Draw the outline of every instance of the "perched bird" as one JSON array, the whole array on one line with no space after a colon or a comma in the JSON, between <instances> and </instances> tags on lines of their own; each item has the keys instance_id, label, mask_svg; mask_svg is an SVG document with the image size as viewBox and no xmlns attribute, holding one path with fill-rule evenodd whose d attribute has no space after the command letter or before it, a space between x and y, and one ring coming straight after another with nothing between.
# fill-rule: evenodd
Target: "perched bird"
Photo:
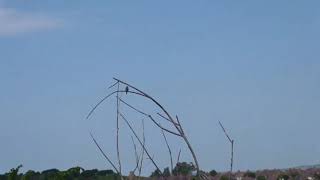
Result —
<instances>
[{"instance_id":1,"label":"perched bird","mask_svg":"<svg viewBox=\"0 0 320 180\"><path fill-rule=\"evenodd\" d=\"M129 89L129 87L127 85L125 89L126 95L128 93Z\"/></svg>"}]
</instances>

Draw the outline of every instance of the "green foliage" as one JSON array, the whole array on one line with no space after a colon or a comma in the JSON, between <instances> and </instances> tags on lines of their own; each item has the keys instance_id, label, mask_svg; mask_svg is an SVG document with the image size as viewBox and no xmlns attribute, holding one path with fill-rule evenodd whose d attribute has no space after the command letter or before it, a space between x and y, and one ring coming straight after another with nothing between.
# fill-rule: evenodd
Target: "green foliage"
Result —
<instances>
[{"instance_id":1,"label":"green foliage","mask_svg":"<svg viewBox=\"0 0 320 180\"><path fill-rule=\"evenodd\" d=\"M171 174L169 168L170 167L166 167L165 169L164 167L163 174L164 177L169 177Z\"/></svg>"},{"instance_id":2,"label":"green foliage","mask_svg":"<svg viewBox=\"0 0 320 180\"><path fill-rule=\"evenodd\" d=\"M212 176L213 177L217 175L217 172L215 170L211 170L209 173L211 177Z\"/></svg>"},{"instance_id":3,"label":"green foliage","mask_svg":"<svg viewBox=\"0 0 320 180\"><path fill-rule=\"evenodd\" d=\"M222 175L220 178L220 180L229 180L229 177L225 176L227 175Z\"/></svg>"},{"instance_id":4,"label":"green foliage","mask_svg":"<svg viewBox=\"0 0 320 180\"><path fill-rule=\"evenodd\" d=\"M256 178L256 174L254 172L248 171L244 174L244 177L255 178Z\"/></svg>"},{"instance_id":5,"label":"green foliage","mask_svg":"<svg viewBox=\"0 0 320 180\"><path fill-rule=\"evenodd\" d=\"M156 169L153 173L152 171L152 175L151 173L150 177L160 177L161 176L161 172L160 171Z\"/></svg>"},{"instance_id":6,"label":"green foliage","mask_svg":"<svg viewBox=\"0 0 320 180\"><path fill-rule=\"evenodd\" d=\"M172 174L177 175L190 175L193 170L195 170L195 166L191 163L182 162L180 163L181 162L177 163L175 167L172 172Z\"/></svg>"},{"instance_id":7,"label":"green foliage","mask_svg":"<svg viewBox=\"0 0 320 180\"><path fill-rule=\"evenodd\" d=\"M102 176L113 175L115 174L113 170L100 170L102 171L98 171L97 174L98 176Z\"/></svg>"},{"instance_id":8,"label":"green foliage","mask_svg":"<svg viewBox=\"0 0 320 180\"><path fill-rule=\"evenodd\" d=\"M289 178L289 176L285 174L280 174L277 178L277 180L288 180Z\"/></svg>"},{"instance_id":9,"label":"green foliage","mask_svg":"<svg viewBox=\"0 0 320 180\"><path fill-rule=\"evenodd\" d=\"M260 175L258 176L257 176L256 180L267 180L266 176Z\"/></svg>"},{"instance_id":10,"label":"green foliage","mask_svg":"<svg viewBox=\"0 0 320 180\"><path fill-rule=\"evenodd\" d=\"M8 180L14 180L18 179L19 175L18 176L19 169L23 167L24 166L20 165L16 168L12 168L8 174Z\"/></svg>"},{"instance_id":11,"label":"green foliage","mask_svg":"<svg viewBox=\"0 0 320 180\"><path fill-rule=\"evenodd\" d=\"M86 170L81 173L81 176L84 177L91 177L95 176L98 172L98 170L97 169L94 169L90 170Z\"/></svg>"}]
</instances>

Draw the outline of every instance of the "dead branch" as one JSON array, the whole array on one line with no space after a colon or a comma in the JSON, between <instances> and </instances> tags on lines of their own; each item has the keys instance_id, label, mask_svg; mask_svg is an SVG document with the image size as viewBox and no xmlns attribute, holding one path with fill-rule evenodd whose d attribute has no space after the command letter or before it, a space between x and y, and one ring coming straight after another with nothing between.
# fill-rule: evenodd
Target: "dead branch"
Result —
<instances>
[{"instance_id":1,"label":"dead branch","mask_svg":"<svg viewBox=\"0 0 320 180\"><path fill-rule=\"evenodd\" d=\"M146 148L136 133L128 121L121 112L120 114L119 112L119 114L126 123L136 138L140 144L143 148L148 157L152 162L157 169L158 170L161 172L158 166L148 152ZM162 176L162 173L161 174Z\"/></svg>"},{"instance_id":2,"label":"dead branch","mask_svg":"<svg viewBox=\"0 0 320 180\"><path fill-rule=\"evenodd\" d=\"M140 165L138 169L139 169L138 179L140 180L142 168L143 167L144 153L145 152L143 147L145 147L145 136L144 123L144 119L142 119L142 138L143 144L141 152L140 161Z\"/></svg>"},{"instance_id":3,"label":"dead branch","mask_svg":"<svg viewBox=\"0 0 320 180\"><path fill-rule=\"evenodd\" d=\"M163 115L159 113L157 113L159 116L168 121L171 123L172 123L168 118ZM179 126L179 124L175 122L172 124Z\"/></svg>"},{"instance_id":4,"label":"dead branch","mask_svg":"<svg viewBox=\"0 0 320 180\"><path fill-rule=\"evenodd\" d=\"M140 160L139 159L139 155L138 154L136 145L132 136L131 135L131 139L134 147L134 152L136 161L136 165L132 172L133 172L134 174L137 169L139 165Z\"/></svg>"},{"instance_id":5,"label":"dead branch","mask_svg":"<svg viewBox=\"0 0 320 180\"><path fill-rule=\"evenodd\" d=\"M177 163L176 164L180 163L179 162L181 151L181 150L180 148L177 159Z\"/></svg>"},{"instance_id":6,"label":"dead branch","mask_svg":"<svg viewBox=\"0 0 320 180\"><path fill-rule=\"evenodd\" d=\"M219 120L219 124L223 131L225 135L231 144L231 157L230 168L230 172L229 179L231 180L232 173L233 167L233 153L234 149L233 144L234 146L234 140L229 137L231 136L229 136L221 122Z\"/></svg>"},{"instance_id":7,"label":"dead branch","mask_svg":"<svg viewBox=\"0 0 320 180\"><path fill-rule=\"evenodd\" d=\"M99 145L95 138L93 136L91 132L90 131L90 135L95 144L98 148L104 157L111 165L118 174L120 174L119 170L118 170L114 164L112 162L108 156L107 156Z\"/></svg>"},{"instance_id":8,"label":"dead branch","mask_svg":"<svg viewBox=\"0 0 320 180\"><path fill-rule=\"evenodd\" d=\"M161 129L168 132L169 133L170 133L177 136L181 136L181 135L170 130L166 128L165 128L162 126L156 121L154 119L151 115L146 113L143 111L136 108L128 103L121 99L120 100L120 101L132 109L143 115L147 116L153 123Z\"/></svg>"},{"instance_id":9,"label":"dead branch","mask_svg":"<svg viewBox=\"0 0 320 180\"><path fill-rule=\"evenodd\" d=\"M187 137L184 133L180 132L182 128L181 129L181 125L179 126L175 125L175 122L171 115L168 112L161 104L152 97L146 93L135 87L127 83L116 78L112 78L122 84L135 90L136 92L135 94L145 97L149 99L157 105L164 113L170 121L174 124L175 128L179 131L181 136L187 145L194 160L196 166L197 174L199 175L200 170L198 161L194 151L190 143L188 138Z\"/></svg>"},{"instance_id":10,"label":"dead branch","mask_svg":"<svg viewBox=\"0 0 320 180\"><path fill-rule=\"evenodd\" d=\"M163 130L161 129L162 134L164 138L165 142L167 146L170 158L171 168L171 173L173 169L173 165L172 154L171 149L169 145L165 134Z\"/></svg>"},{"instance_id":11,"label":"dead branch","mask_svg":"<svg viewBox=\"0 0 320 180\"><path fill-rule=\"evenodd\" d=\"M117 156L119 169L120 175L122 178L121 167L120 153L119 146L119 104L120 106L119 99L119 85L121 84L117 83L117 92L116 97L117 101L116 104L117 102L116 108L117 106L116 123L117 128L116 133L116 142Z\"/></svg>"},{"instance_id":12,"label":"dead branch","mask_svg":"<svg viewBox=\"0 0 320 180\"><path fill-rule=\"evenodd\" d=\"M113 78L117 83L126 86L125 90L121 90L117 89L116 91L112 92L100 100L93 108L89 113L87 117L87 119L90 117L97 107L109 97L114 94L117 93L124 92L127 94L131 94L139 96L146 98L150 100L158 106L162 111L164 113L163 118L171 122L175 128L178 132L178 133L172 131L161 126L152 116L147 114L148 113L141 113L142 111L140 113L148 116L149 119L162 130L174 135L182 137L182 138L185 142L192 156L196 166L197 174L199 175L200 170L196 155L189 141L189 140L184 132L182 127L177 116L176 117L176 121L161 104L152 97L146 93L135 87L127 83L116 78ZM147 150L146 149L132 128L130 128L133 132L144 150ZM158 167L150 156L150 154L146 151L146 153L152 162L160 172L161 172ZM132 106L130 107L136 110L138 110L138 109ZM124 120L123 114L119 114ZM129 127L131 127L129 123L125 120ZM112 87L115 85L111 86Z\"/></svg>"}]
</instances>

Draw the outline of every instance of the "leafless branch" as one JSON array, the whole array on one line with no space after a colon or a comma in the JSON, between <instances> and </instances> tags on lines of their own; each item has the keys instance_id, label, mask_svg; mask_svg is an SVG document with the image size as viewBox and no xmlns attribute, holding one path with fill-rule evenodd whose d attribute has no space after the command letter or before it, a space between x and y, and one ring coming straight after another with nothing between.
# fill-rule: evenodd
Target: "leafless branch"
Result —
<instances>
[{"instance_id":1,"label":"leafless branch","mask_svg":"<svg viewBox=\"0 0 320 180\"><path fill-rule=\"evenodd\" d=\"M174 125L187 145L194 160L197 171L197 174L200 175L200 170L198 161L194 151L190 143L188 138L187 137L184 133L180 132L182 130L181 125L179 128L176 124L175 126L175 121L165 108L157 101L152 97L146 93L139 89L127 83L116 78L112 78L115 80L124 85L125 85L130 88L135 90L137 95L143 96L155 103L163 112Z\"/></svg>"},{"instance_id":2,"label":"leafless branch","mask_svg":"<svg viewBox=\"0 0 320 180\"><path fill-rule=\"evenodd\" d=\"M136 138L140 144L143 148L145 152L154 165L157 169L158 170L161 172L158 166L150 155L142 142L132 127L128 121L121 112L120 114L119 112L119 114L126 123Z\"/></svg>"},{"instance_id":3,"label":"leafless branch","mask_svg":"<svg viewBox=\"0 0 320 180\"><path fill-rule=\"evenodd\" d=\"M159 116L168 121L171 123L172 123L172 121L168 119L168 118L163 115L159 113L157 113ZM173 124L179 126L179 124L175 122L173 122Z\"/></svg>"},{"instance_id":4,"label":"leafless branch","mask_svg":"<svg viewBox=\"0 0 320 180\"><path fill-rule=\"evenodd\" d=\"M110 89L116 85L120 83L117 81L115 83L108 87L108 89Z\"/></svg>"},{"instance_id":5,"label":"leafless branch","mask_svg":"<svg viewBox=\"0 0 320 180\"><path fill-rule=\"evenodd\" d=\"M231 144L231 157L230 168L230 172L229 179L231 180L232 173L233 167L233 156L234 146L233 148L234 144L234 140L230 138L224 127L220 121L219 120L219 124L223 131L226 136Z\"/></svg>"},{"instance_id":6,"label":"leafless branch","mask_svg":"<svg viewBox=\"0 0 320 180\"><path fill-rule=\"evenodd\" d=\"M131 137L131 138L134 148L136 163L136 165L132 172L133 172L134 174L137 169L139 165L140 160L139 159L139 155L138 154L136 145L132 136Z\"/></svg>"},{"instance_id":7,"label":"leafless branch","mask_svg":"<svg viewBox=\"0 0 320 180\"><path fill-rule=\"evenodd\" d=\"M151 115L146 113L141 110L138 109L121 99L120 100L120 101L132 109L148 117L148 119L149 117L151 121L161 129L168 132L169 133L170 133L177 136L181 136L181 135L170 130L166 128L165 128L162 126L155 120L154 119Z\"/></svg>"},{"instance_id":8,"label":"leafless branch","mask_svg":"<svg viewBox=\"0 0 320 180\"><path fill-rule=\"evenodd\" d=\"M110 93L104 97L91 109L86 118L87 120L101 103L102 103L111 96L117 93L123 92L127 92L124 90L118 90L120 91L116 90L118 91L114 91ZM142 96L144 96L140 93L132 91L128 91L128 93L134 94Z\"/></svg>"},{"instance_id":9,"label":"leafless branch","mask_svg":"<svg viewBox=\"0 0 320 180\"><path fill-rule=\"evenodd\" d=\"M180 148L177 159L177 163L175 164L178 164L180 160L181 149Z\"/></svg>"},{"instance_id":10,"label":"leafless branch","mask_svg":"<svg viewBox=\"0 0 320 180\"><path fill-rule=\"evenodd\" d=\"M219 120L219 125L220 125L224 133L230 142L231 144L232 141L228 134L227 133L224 127L220 121Z\"/></svg>"},{"instance_id":11,"label":"leafless branch","mask_svg":"<svg viewBox=\"0 0 320 180\"><path fill-rule=\"evenodd\" d=\"M142 168L143 167L144 153L145 152L143 147L145 147L145 130L144 123L144 119L142 119L142 140L143 144L141 152L140 161L139 172L138 176L139 180L140 180Z\"/></svg>"},{"instance_id":12,"label":"leafless branch","mask_svg":"<svg viewBox=\"0 0 320 180\"><path fill-rule=\"evenodd\" d=\"M171 167L171 173L173 169L173 165L172 154L171 149L169 145L165 134L163 130L161 129L162 134L163 136L168 149L170 159Z\"/></svg>"},{"instance_id":13,"label":"leafless branch","mask_svg":"<svg viewBox=\"0 0 320 180\"><path fill-rule=\"evenodd\" d=\"M122 178L121 165L120 153L119 146L119 104L120 106L119 99L119 83L117 83L117 90L116 97L117 101L116 104L117 102L116 108L117 106L116 123L117 127L115 128L117 128L116 133L116 140L117 156L119 169L120 175Z\"/></svg>"},{"instance_id":14,"label":"leafless branch","mask_svg":"<svg viewBox=\"0 0 320 180\"><path fill-rule=\"evenodd\" d=\"M90 135L95 144L98 148L107 161L108 161L117 173L120 174L119 170L118 170L114 164L112 162L108 156L107 156L99 145L95 138L93 136L91 132Z\"/></svg>"}]
</instances>

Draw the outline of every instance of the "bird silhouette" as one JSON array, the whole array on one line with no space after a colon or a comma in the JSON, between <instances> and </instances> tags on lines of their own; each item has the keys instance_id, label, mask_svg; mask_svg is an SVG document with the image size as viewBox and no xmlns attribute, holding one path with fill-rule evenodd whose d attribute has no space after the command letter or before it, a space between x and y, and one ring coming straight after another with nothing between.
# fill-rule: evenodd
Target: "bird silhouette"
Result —
<instances>
[{"instance_id":1,"label":"bird silhouette","mask_svg":"<svg viewBox=\"0 0 320 180\"><path fill-rule=\"evenodd\" d=\"M129 87L127 85L125 89L126 95L128 93L129 89Z\"/></svg>"}]
</instances>

